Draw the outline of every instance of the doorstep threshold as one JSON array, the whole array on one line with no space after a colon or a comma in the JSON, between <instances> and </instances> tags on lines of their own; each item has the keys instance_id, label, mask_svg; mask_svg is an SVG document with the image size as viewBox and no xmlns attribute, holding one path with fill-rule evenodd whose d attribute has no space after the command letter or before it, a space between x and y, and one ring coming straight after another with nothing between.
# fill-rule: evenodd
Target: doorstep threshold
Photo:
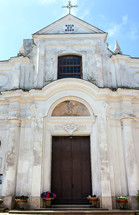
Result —
<instances>
[{"instance_id":1,"label":"doorstep threshold","mask_svg":"<svg viewBox=\"0 0 139 215\"><path fill-rule=\"evenodd\" d=\"M109 210L105 209L101 210L83 210L85 211L80 210L74 211L76 210L56 210L48 209L44 208L46 209L41 210L43 209L33 210L11 210L10 209L9 214L63 214L61 215L66 214L72 214L70 213L79 214L103 214L101 215L107 214L105 215L110 214L134 214L138 212L139 212L139 211L131 210Z\"/></svg>"}]
</instances>

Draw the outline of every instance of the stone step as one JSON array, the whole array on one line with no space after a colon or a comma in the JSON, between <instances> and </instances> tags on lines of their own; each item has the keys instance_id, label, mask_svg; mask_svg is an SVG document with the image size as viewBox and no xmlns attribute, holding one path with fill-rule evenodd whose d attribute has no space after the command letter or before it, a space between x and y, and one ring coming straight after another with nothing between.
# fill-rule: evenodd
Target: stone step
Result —
<instances>
[{"instance_id":1,"label":"stone step","mask_svg":"<svg viewBox=\"0 0 139 215\"><path fill-rule=\"evenodd\" d=\"M78 204L79 205L73 204L74 205L70 204L66 204L68 205L64 204L57 204L59 205L55 204L51 204L53 205L50 207L55 208L90 208L91 205L89 204L82 205Z\"/></svg>"},{"instance_id":2,"label":"stone step","mask_svg":"<svg viewBox=\"0 0 139 215\"><path fill-rule=\"evenodd\" d=\"M100 208L92 207L92 205L53 205L52 204L51 209L58 210L63 210L61 209L68 210L72 210L70 209L75 210L80 210L78 209L83 210L91 210L89 209L96 210L107 210L109 209L104 209Z\"/></svg>"},{"instance_id":3,"label":"stone step","mask_svg":"<svg viewBox=\"0 0 139 215\"><path fill-rule=\"evenodd\" d=\"M51 208L51 209L30 210L26 211L28 210L13 210L9 211L9 214L13 214L14 215L18 214L19 215L24 215L33 214L35 215L40 214L44 215L42 214L50 215L48 214L53 215L78 215L76 214L81 215L135 215L139 214L139 211L131 210L90 210L92 209L88 210L89 209L83 210L79 210L81 209L76 210L72 209L68 210L61 209L57 210Z\"/></svg>"}]
</instances>

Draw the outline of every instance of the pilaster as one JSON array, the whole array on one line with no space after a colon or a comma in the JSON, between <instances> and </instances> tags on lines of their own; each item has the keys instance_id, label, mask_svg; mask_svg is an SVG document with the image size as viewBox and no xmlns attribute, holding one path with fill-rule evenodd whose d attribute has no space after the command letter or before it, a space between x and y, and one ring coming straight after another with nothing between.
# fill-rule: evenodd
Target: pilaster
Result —
<instances>
[{"instance_id":1,"label":"pilaster","mask_svg":"<svg viewBox=\"0 0 139 215\"><path fill-rule=\"evenodd\" d=\"M32 181L31 198L31 208L40 208L40 200L42 176L42 149L43 131L43 117L37 112L33 118L32 119L32 124L33 134L32 132L33 138L33 158L32 175Z\"/></svg>"},{"instance_id":2,"label":"pilaster","mask_svg":"<svg viewBox=\"0 0 139 215\"><path fill-rule=\"evenodd\" d=\"M9 208L11 208L12 202L12 196L16 195L15 194L16 184L16 176L18 160L18 149L19 145L20 129L20 120L16 119L12 119L14 120L10 120L9 125L9 136L8 141L7 156L5 167L4 181L3 188L3 196L7 197L4 200L4 205L8 207ZM9 199L11 200L7 200L7 198ZM8 206L7 204L8 202Z\"/></svg>"},{"instance_id":3,"label":"pilaster","mask_svg":"<svg viewBox=\"0 0 139 215\"><path fill-rule=\"evenodd\" d=\"M137 163L135 155L135 149L133 137L132 127L133 119L131 118L124 118L122 119L123 129L123 142L125 158L125 164L126 168L127 180L128 186L129 196L136 196L137 191L139 182L138 181L138 172Z\"/></svg>"},{"instance_id":4,"label":"pilaster","mask_svg":"<svg viewBox=\"0 0 139 215\"><path fill-rule=\"evenodd\" d=\"M45 50L44 46L46 45L42 44L39 44L37 56L37 71L38 75L37 80L37 84L38 88L42 88L43 86L44 77L44 73L45 69L44 70L45 58Z\"/></svg>"},{"instance_id":5,"label":"pilaster","mask_svg":"<svg viewBox=\"0 0 139 215\"><path fill-rule=\"evenodd\" d=\"M100 196L101 192L100 194L100 174L99 169L98 152L98 134L97 123L97 119L95 123L94 123L92 132L91 137L91 142L90 146L91 154L91 168L92 184L92 195L95 195Z\"/></svg>"},{"instance_id":6,"label":"pilaster","mask_svg":"<svg viewBox=\"0 0 139 215\"><path fill-rule=\"evenodd\" d=\"M108 156L108 149L107 132L107 122L106 115L104 114L100 114L98 118L98 122L99 136L99 154L100 172L100 178L101 192L102 200L101 204L102 208L112 209L112 201L111 194L110 177L109 163Z\"/></svg>"}]
</instances>

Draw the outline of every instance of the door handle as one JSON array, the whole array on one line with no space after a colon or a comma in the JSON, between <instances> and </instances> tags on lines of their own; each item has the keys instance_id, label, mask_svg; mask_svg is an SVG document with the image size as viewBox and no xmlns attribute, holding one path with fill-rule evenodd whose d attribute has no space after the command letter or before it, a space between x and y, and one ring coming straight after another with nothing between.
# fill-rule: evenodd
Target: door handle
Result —
<instances>
[{"instance_id":1,"label":"door handle","mask_svg":"<svg viewBox=\"0 0 139 215\"><path fill-rule=\"evenodd\" d=\"M74 185L72 183L72 188L74 188Z\"/></svg>"}]
</instances>

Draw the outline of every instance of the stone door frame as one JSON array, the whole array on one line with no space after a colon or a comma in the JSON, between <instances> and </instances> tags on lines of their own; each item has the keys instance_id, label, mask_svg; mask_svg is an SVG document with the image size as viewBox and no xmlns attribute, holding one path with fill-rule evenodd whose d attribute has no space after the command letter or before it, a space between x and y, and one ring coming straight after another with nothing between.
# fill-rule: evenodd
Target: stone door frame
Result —
<instances>
[{"instance_id":1,"label":"stone door frame","mask_svg":"<svg viewBox=\"0 0 139 215\"><path fill-rule=\"evenodd\" d=\"M94 154L92 144L93 146L93 128L95 124L95 118L94 116L90 116L88 117L45 117L44 120L44 135L43 140L44 138L43 151L43 162L42 160L43 165L43 169L42 174L43 172L42 179L42 191L51 190L51 177L52 151L52 136L90 136L90 141L91 165L91 177L93 180L93 177L97 178L97 176L92 176L92 171L94 173L93 169L92 168L92 163L94 159L95 156L91 156ZM93 181L92 183L92 190L93 188Z\"/></svg>"}]
</instances>

